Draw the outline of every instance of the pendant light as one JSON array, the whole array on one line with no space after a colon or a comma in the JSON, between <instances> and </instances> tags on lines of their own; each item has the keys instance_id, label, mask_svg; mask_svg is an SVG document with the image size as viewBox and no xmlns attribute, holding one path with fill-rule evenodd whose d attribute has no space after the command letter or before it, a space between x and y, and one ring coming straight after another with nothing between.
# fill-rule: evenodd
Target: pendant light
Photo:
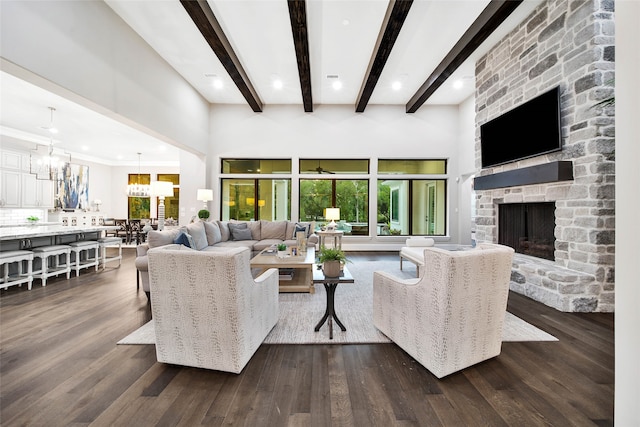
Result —
<instances>
[{"instance_id":1,"label":"pendant light","mask_svg":"<svg viewBox=\"0 0 640 427\"><path fill-rule=\"evenodd\" d=\"M65 164L71 162L71 156L67 153L61 150L55 150L54 145L53 134L59 133L57 129L54 125L54 111L57 110L53 107L48 107L50 111L50 122L48 126L41 126L40 128L49 131L49 145L38 145L35 150L30 150L30 173L36 175L36 179L41 180L48 180L55 181Z\"/></svg>"},{"instance_id":2,"label":"pendant light","mask_svg":"<svg viewBox=\"0 0 640 427\"><path fill-rule=\"evenodd\" d=\"M140 164L141 154L142 153L138 152L138 174L136 183L127 185L127 193L128 197L150 197L150 184L141 184L140 168Z\"/></svg>"}]
</instances>

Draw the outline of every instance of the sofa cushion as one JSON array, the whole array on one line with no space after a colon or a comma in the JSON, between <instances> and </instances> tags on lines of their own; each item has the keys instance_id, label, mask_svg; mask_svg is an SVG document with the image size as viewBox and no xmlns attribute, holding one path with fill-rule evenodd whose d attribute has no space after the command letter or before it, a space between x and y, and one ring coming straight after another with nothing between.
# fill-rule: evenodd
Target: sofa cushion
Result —
<instances>
[{"instance_id":1,"label":"sofa cushion","mask_svg":"<svg viewBox=\"0 0 640 427\"><path fill-rule=\"evenodd\" d=\"M286 237L287 221L272 221L260 220L261 232L261 240L273 239L284 240Z\"/></svg>"},{"instance_id":2,"label":"sofa cushion","mask_svg":"<svg viewBox=\"0 0 640 427\"><path fill-rule=\"evenodd\" d=\"M221 241L224 242L230 240L230 231L228 225L228 221L222 221L218 220L217 223L219 227L221 234Z\"/></svg>"},{"instance_id":3,"label":"sofa cushion","mask_svg":"<svg viewBox=\"0 0 640 427\"><path fill-rule=\"evenodd\" d=\"M207 238L208 246L212 246L222 240L221 232L219 227L216 222L205 221L204 223L206 236Z\"/></svg>"},{"instance_id":4,"label":"sofa cushion","mask_svg":"<svg viewBox=\"0 0 640 427\"><path fill-rule=\"evenodd\" d=\"M229 235L229 239L227 240L234 240L233 235L235 230L243 229L247 229L247 223L245 222L229 221L228 223Z\"/></svg>"},{"instance_id":5,"label":"sofa cushion","mask_svg":"<svg viewBox=\"0 0 640 427\"><path fill-rule=\"evenodd\" d=\"M406 240L406 246L411 247L429 247L434 246L434 239L425 237L411 237Z\"/></svg>"},{"instance_id":6,"label":"sofa cushion","mask_svg":"<svg viewBox=\"0 0 640 427\"><path fill-rule=\"evenodd\" d=\"M149 231L147 235L147 242L150 249L155 247L164 246L169 244L173 244L175 240L179 233L179 229L173 229L169 230L157 231L155 230Z\"/></svg>"},{"instance_id":7,"label":"sofa cushion","mask_svg":"<svg viewBox=\"0 0 640 427\"><path fill-rule=\"evenodd\" d=\"M252 239L252 233L250 229L248 228L233 228L231 229L234 242L235 241L250 240L254 240L256 239Z\"/></svg>"},{"instance_id":8,"label":"sofa cushion","mask_svg":"<svg viewBox=\"0 0 640 427\"><path fill-rule=\"evenodd\" d=\"M261 240L256 242L253 246L253 250L256 251L261 251L267 248L283 242L283 240L281 239L263 239ZM295 246L295 243L292 245Z\"/></svg>"},{"instance_id":9,"label":"sofa cushion","mask_svg":"<svg viewBox=\"0 0 640 427\"><path fill-rule=\"evenodd\" d=\"M194 240L192 236L186 232L182 231L183 232L180 232L176 238L173 243L186 246L187 247L191 248L195 248L195 244Z\"/></svg>"},{"instance_id":10,"label":"sofa cushion","mask_svg":"<svg viewBox=\"0 0 640 427\"><path fill-rule=\"evenodd\" d=\"M208 246L207 236L206 234L205 227L203 222L198 220L198 221L189 224L185 227L181 227L180 230L185 232L192 236L195 244L195 246L190 246L195 249L201 250Z\"/></svg>"},{"instance_id":11,"label":"sofa cushion","mask_svg":"<svg viewBox=\"0 0 640 427\"><path fill-rule=\"evenodd\" d=\"M254 240L260 240L262 239L261 232L261 225L260 221L249 221L248 223L247 221L247 226L251 231L253 241Z\"/></svg>"},{"instance_id":12,"label":"sofa cushion","mask_svg":"<svg viewBox=\"0 0 640 427\"><path fill-rule=\"evenodd\" d=\"M254 244L258 242L254 240L248 240L240 241L228 240L230 241L222 242L216 244L216 248L220 247L221 248L226 248L245 247L249 249L250 250L252 250L254 245Z\"/></svg>"}]
</instances>

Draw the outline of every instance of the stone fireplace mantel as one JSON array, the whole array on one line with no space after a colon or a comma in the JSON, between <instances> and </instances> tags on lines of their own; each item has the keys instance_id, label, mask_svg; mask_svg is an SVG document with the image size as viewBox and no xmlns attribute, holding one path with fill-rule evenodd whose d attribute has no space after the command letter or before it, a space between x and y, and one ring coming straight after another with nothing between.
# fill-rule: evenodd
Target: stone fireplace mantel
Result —
<instances>
[{"instance_id":1,"label":"stone fireplace mantel","mask_svg":"<svg viewBox=\"0 0 640 427\"><path fill-rule=\"evenodd\" d=\"M557 182L573 180L573 163L570 161L554 161L549 163L538 165L487 175L479 176L474 179L474 190L485 190L517 186Z\"/></svg>"}]
</instances>

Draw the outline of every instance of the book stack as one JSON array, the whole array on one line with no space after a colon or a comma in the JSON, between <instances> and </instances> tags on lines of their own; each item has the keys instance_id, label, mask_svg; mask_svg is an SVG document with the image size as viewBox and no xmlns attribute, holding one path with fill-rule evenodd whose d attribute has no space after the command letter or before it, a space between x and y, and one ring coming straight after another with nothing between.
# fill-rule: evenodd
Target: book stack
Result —
<instances>
[{"instance_id":1,"label":"book stack","mask_svg":"<svg viewBox=\"0 0 640 427\"><path fill-rule=\"evenodd\" d=\"M292 280L294 275L294 269L292 268L282 268L280 269L279 270L279 280L283 281L284 280Z\"/></svg>"}]
</instances>

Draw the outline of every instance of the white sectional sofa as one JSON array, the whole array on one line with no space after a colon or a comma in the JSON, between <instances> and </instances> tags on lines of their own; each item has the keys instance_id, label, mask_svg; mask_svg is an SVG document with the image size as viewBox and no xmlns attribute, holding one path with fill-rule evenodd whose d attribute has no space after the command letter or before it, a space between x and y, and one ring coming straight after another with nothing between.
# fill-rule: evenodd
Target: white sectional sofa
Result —
<instances>
[{"instance_id":1,"label":"white sectional sofa","mask_svg":"<svg viewBox=\"0 0 640 427\"><path fill-rule=\"evenodd\" d=\"M148 257L147 253L149 249L176 243L181 243L194 249L202 251L224 251L232 248L243 247L249 248L254 254L275 244L284 243L290 246L294 246L298 243L295 236L297 231L304 231L307 236L307 245L313 247L318 243L318 236L313 233L315 224L311 222L275 221L237 221L233 220L229 221L213 220L209 221L198 221L179 228L157 231L149 231L147 238L147 242L137 246L137 257L135 263L143 290L149 295Z\"/></svg>"}]
</instances>

